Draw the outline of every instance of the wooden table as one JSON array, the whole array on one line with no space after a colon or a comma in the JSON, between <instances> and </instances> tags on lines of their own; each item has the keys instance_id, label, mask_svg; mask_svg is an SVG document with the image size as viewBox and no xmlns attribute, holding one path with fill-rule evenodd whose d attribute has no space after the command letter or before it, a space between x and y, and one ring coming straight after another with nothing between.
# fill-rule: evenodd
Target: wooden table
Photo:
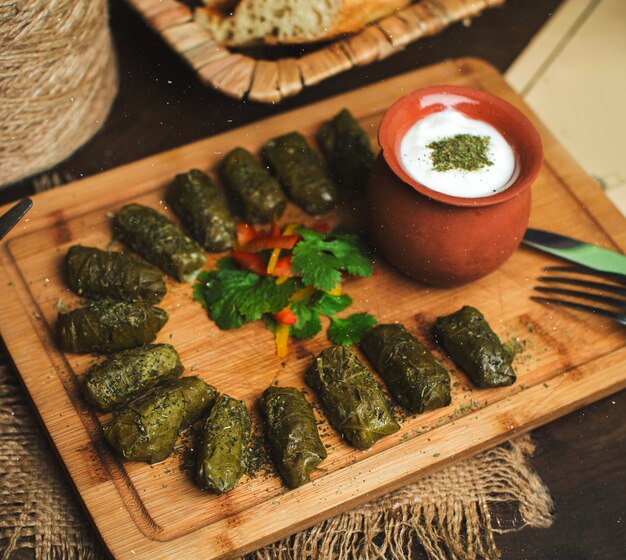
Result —
<instances>
[{"instance_id":1,"label":"wooden table","mask_svg":"<svg viewBox=\"0 0 626 560\"><path fill-rule=\"evenodd\" d=\"M504 8L491 11L474 21L469 29L457 25L437 37L422 40L390 59L330 79L277 106L268 106L234 101L203 87L188 68L142 22L138 16L118 0L111 5L111 23L118 51L120 71L120 92L107 122L99 134L75 155L52 170L63 180L86 176L293 108L447 58L466 56L483 57L504 72L561 0L509 0ZM535 431L534 435L538 448L533 464L551 491L556 504L556 522L550 530L529 530L499 536L498 543L506 559L597 559L622 558L626 545L626 458L626 392L622 392ZM0 192L0 204L31 192L32 182L24 181ZM506 520L507 511L500 514Z\"/></svg>"}]
</instances>

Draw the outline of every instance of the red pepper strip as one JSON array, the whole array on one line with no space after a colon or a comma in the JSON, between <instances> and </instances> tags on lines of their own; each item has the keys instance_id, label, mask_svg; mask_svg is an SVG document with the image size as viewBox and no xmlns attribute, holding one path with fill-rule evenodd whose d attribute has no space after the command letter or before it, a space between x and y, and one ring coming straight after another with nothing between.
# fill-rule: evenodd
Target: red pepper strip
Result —
<instances>
[{"instance_id":1,"label":"red pepper strip","mask_svg":"<svg viewBox=\"0 0 626 560\"><path fill-rule=\"evenodd\" d=\"M254 226L244 222L239 222L236 227L237 246L240 248L244 246L250 242L258 237L259 235L254 228Z\"/></svg>"},{"instance_id":2,"label":"red pepper strip","mask_svg":"<svg viewBox=\"0 0 626 560\"><path fill-rule=\"evenodd\" d=\"M273 316L278 322L289 325L294 325L297 321L297 317L288 306L279 312L274 314Z\"/></svg>"},{"instance_id":3,"label":"red pepper strip","mask_svg":"<svg viewBox=\"0 0 626 560\"><path fill-rule=\"evenodd\" d=\"M253 253L249 253L244 251L233 251L233 257L242 268L246 270L257 274L261 276L266 276L266 265L263 259L259 256Z\"/></svg>"},{"instance_id":4,"label":"red pepper strip","mask_svg":"<svg viewBox=\"0 0 626 560\"><path fill-rule=\"evenodd\" d=\"M291 267L291 256L284 256L286 257L279 258L276 264L272 273L273 276L284 277L290 277L293 275Z\"/></svg>"},{"instance_id":5,"label":"red pepper strip","mask_svg":"<svg viewBox=\"0 0 626 560\"><path fill-rule=\"evenodd\" d=\"M240 249L247 252L255 253L260 251L279 248L280 249L292 249L300 238L296 235L289 235L287 236L283 235L275 236L269 235L271 236L262 236L252 240Z\"/></svg>"},{"instance_id":6,"label":"red pepper strip","mask_svg":"<svg viewBox=\"0 0 626 560\"><path fill-rule=\"evenodd\" d=\"M278 217L274 212L272 223L271 232L271 236L280 236L281 234L281 230Z\"/></svg>"},{"instance_id":7,"label":"red pepper strip","mask_svg":"<svg viewBox=\"0 0 626 560\"><path fill-rule=\"evenodd\" d=\"M321 221L314 224L311 228L313 230L319 233L325 233L329 232L330 228L330 226L327 221L326 223L325 221Z\"/></svg>"}]
</instances>

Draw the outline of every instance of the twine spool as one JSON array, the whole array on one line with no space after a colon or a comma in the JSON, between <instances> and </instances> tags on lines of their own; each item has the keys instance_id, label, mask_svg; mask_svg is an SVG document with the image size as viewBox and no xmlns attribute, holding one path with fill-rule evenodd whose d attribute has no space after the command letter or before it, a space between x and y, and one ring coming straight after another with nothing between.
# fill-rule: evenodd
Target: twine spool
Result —
<instances>
[{"instance_id":1,"label":"twine spool","mask_svg":"<svg viewBox=\"0 0 626 560\"><path fill-rule=\"evenodd\" d=\"M70 155L98 131L105 119L117 91L117 70L108 23L108 0L0 0L0 185L16 181L52 166Z\"/></svg>"}]
</instances>

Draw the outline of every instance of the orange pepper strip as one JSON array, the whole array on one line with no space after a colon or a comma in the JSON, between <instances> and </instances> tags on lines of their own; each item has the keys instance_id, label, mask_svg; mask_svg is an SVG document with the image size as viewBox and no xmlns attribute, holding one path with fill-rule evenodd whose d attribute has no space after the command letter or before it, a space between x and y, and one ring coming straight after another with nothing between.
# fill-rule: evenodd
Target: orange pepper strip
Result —
<instances>
[{"instance_id":1,"label":"orange pepper strip","mask_svg":"<svg viewBox=\"0 0 626 560\"><path fill-rule=\"evenodd\" d=\"M288 341L290 325L281 322L277 322L275 330L276 350L277 356L282 358L286 356L287 354Z\"/></svg>"},{"instance_id":2,"label":"orange pepper strip","mask_svg":"<svg viewBox=\"0 0 626 560\"><path fill-rule=\"evenodd\" d=\"M291 325L295 325L297 322L297 317L294 313L289 306L288 306L283 309L277 313L273 314L274 319L279 322Z\"/></svg>"},{"instance_id":3,"label":"orange pepper strip","mask_svg":"<svg viewBox=\"0 0 626 560\"><path fill-rule=\"evenodd\" d=\"M259 236L258 232L255 230L254 226L245 222L238 222L236 226L236 248L240 248L244 246Z\"/></svg>"}]
</instances>

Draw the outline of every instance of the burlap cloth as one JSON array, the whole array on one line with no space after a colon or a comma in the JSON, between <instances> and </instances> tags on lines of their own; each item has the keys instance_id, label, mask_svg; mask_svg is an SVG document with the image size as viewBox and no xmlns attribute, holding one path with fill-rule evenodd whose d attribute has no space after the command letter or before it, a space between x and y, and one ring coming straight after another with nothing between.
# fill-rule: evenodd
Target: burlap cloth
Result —
<instances>
[{"instance_id":1,"label":"burlap cloth","mask_svg":"<svg viewBox=\"0 0 626 560\"><path fill-rule=\"evenodd\" d=\"M312 560L335 559L342 560L405 559L423 557L434 559L493 559L499 556L494 540L494 533L518 529L524 526L549 527L552 522L552 501L548 491L526 460L533 448L527 435L445 469L418 482L249 555L247 560ZM81 507L13 371L0 351L0 560L20 558L84 560L106 558L106 553ZM493 509L502 503L507 503L507 524L503 525Z\"/></svg>"}]
</instances>

